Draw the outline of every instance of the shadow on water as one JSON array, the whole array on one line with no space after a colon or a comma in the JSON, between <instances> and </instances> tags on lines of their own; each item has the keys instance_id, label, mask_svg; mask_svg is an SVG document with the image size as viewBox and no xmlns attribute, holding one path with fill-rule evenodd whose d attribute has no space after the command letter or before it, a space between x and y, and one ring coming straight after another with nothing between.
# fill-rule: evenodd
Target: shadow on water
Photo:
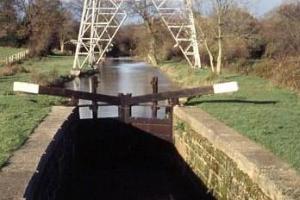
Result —
<instances>
[{"instance_id":1,"label":"shadow on water","mask_svg":"<svg viewBox=\"0 0 300 200\"><path fill-rule=\"evenodd\" d=\"M64 168L69 171L60 172L64 177L58 177L55 183L56 191L52 192L42 187L50 187L39 181L32 181L32 184L39 184L40 190L34 192L40 195L32 195L32 199L46 199L66 200L70 199L75 200L94 200L98 199L111 200L197 200L214 199L207 192L207 190L202 183L197 177L188 167L177 152L173 145L130 126L114 120L103 119L98 121L85 120L77 122L78 126L76 132L73 136L72 155L72 159L65 159L70 161L70 167ZM53 174L58 174L49 171L47 176L53 176ZM34 188L38 186L32 185L28 188ZM59 171L59 166L55 165L57 169ZM48 164L53 161L49 160ZM47 192L49 196L45 196Z\"/></svg>"}]
</instances>

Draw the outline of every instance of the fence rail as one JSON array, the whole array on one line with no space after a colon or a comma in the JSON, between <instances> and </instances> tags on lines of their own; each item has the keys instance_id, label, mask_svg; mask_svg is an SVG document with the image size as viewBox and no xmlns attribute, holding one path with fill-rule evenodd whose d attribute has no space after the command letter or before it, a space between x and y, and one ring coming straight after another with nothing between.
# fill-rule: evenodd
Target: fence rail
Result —
<instances>
[{"instance_id":1,"label":"fence rail","mask_svg":"<svg viewBox=\"0 0 300 200\"><path fill-rule=\"evenodd\" d=\"M12 55L5 58L5 63L6 65L11 64L24 60L29 54L29 50L24 50L26 51L22 51L18 53Z\"/></svg>"}]
</instances>

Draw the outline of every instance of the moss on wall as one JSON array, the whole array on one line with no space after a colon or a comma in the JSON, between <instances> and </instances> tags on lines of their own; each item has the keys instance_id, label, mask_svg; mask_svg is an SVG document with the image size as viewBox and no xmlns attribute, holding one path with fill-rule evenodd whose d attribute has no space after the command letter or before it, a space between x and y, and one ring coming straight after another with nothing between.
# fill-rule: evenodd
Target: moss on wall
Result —
<instances>
[{"instance_id":1,"label":"moss on wall","mask_svg":"<svg viewBox=\"0 0 300 200\"><path fill-rule=\"evenodd\" d=\"M211 143L199 133L197 133L190 128L188 124L180 120L175 117L174 137L176 145L184 146L184 153L183 158L194 172L206 185L211 191L217 199L222 199L242 200L246 199L265 200L270 200L270 198L264 194L257 184L252 181L249 176L240 170L235 162L226 155L226 153L219 150Z\"/></svg>"}]
</instances>

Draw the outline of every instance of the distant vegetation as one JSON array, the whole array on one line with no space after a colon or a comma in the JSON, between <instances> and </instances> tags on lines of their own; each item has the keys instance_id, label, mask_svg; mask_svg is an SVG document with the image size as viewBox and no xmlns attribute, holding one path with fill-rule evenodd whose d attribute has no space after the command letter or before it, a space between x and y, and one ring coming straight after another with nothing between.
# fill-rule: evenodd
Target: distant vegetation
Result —
<instances>
[{"instance_id":1,"label":"distant vegetation","mask_svg":"<svg viewBox=\"0 0 300 200\"><path fill-rule=\"evenodd\" d=\"M261 18L254 17L247 9L247 5L242 5L240 0L195 0L194 11L197 27L202 63L216 73L220 75L222 68L230 68L244 74L252 73L271 80L275 83L296 90L300 90L300 62L299 58L300 50L300 0L287 1ZM83 0L75 0L69 3L58 0L1 0L0 5L0 44L14 46L29 46L32 56L46 56L54 49L60 49L63 54L65 51L74 52L74 46L69 40L77 38L78 29ZM157 14L153 10L150 0L137 1L127 4L130 15L139 16L141 23L129 24L122 28L116 38L113 49L109 54L113 56L126 55L149 59L155 64L167 60L179 60L183 59L179 49L174 46L174 42ZM209 3L213 6L202 6Z\"/></svg>"}]
</instances>

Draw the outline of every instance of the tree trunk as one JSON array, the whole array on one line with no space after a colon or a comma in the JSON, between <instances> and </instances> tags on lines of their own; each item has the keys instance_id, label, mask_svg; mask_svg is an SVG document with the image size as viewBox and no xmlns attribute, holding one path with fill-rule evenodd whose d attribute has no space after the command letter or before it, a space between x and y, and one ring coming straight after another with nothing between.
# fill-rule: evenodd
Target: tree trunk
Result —
<instances>
[{"instance_id":1,"label":"tree trunk","mask_svg":"<svg viewBox=\"0 0 300 200\"><path fill-rule=\"evenodd\" d=\"M209 56L211 69L213 73L215 72L214 59L214 57L212 53L209 48L208 43L207 45L207 41L205 38L204 43Z\"/></svg>"},{"instance_id":2,"label":"tree trunk","mask_svg":"<svg viewBox=\"0 0 300 200\"><path fill-rule=\"evenodd\" d=\"M221 14L219 10L218 17L218 49L217 66L217 74L219 75L221 74L222 62L223 47L222 46L222 29Z\"/></svg>"},{"instance_id":3,"label":"tree trunk","mask_svg":"<svg viewBox=\"0 0 300 200\"><path fill-rule=\"evenodd\" d=\"M157 66L158 62L158 60L156 56L156 46L155 42L156 44L154 33L151 22L148 21L148 20L144 20L146 21L146 25L148 32L150 35L149 49L148 58L152 65Z\"/></svg>"},{"instance_id":4,"label":"tree trunk","mask_svg":"<svg viewBox=\"0 0 300 200\"><path fill-rule=\"evenodd\" d=\"M64 41L61 40L60 43L60 52L63 54L64 53L65 45Z\"/></svg>"}]
</instances>

